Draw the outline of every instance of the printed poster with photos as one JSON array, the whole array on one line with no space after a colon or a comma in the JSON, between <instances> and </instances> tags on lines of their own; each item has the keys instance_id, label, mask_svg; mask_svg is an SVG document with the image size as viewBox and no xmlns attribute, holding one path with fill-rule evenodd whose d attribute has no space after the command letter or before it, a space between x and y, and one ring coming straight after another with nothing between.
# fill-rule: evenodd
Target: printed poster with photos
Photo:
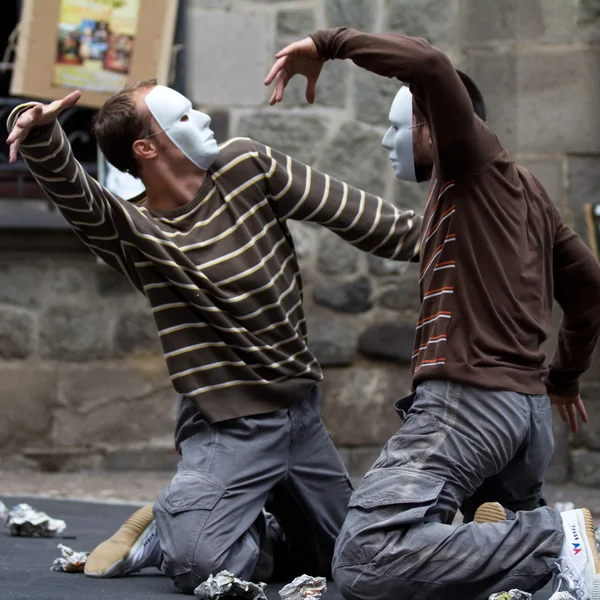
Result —
<instances>
[{"instance_id":1,"label":"printed poster with photos","mask_svg":"<svg viewBox=\"0 0 600 600\"><path fill-rule=\"evenodd\" d=\"M61 87L93 91L116 92L123 88L127 83L134 48L140 5L140 0L61 0L58 30L56 61L54 71L54 83Z\"/></svg>"},{"instance_id":2,"label":"printed poster with photos","mask_svg":"<svg viewBox=\"0 0 600 600\"><path fill-rule=\"evenodd\" d=\"M98 109L110 97L125 86L140 80L154 78L163 84L168 84L173 57L172 49L180 0L23 0L15 60L11 80L10 91L11 95L47 101L60 99L74 89L83 91L78 106Z\"/></svg>"}]
</instances>

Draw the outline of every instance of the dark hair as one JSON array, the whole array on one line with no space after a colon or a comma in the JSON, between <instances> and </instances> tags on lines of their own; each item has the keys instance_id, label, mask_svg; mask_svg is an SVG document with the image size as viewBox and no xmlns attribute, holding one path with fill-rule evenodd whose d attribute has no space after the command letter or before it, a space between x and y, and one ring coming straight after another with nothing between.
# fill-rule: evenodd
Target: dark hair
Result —
<instances>
[{"instance_id":1,"label":"dark hair","mask_svg":"<svg viewBox=\"0 0 600 600\"><path fill-rule=\"evenodd\" d=\"M472 79L465 73L457 69L455 70L466 89L471 100L474 112L479 118L485 121L487 116L485 103L481 92ZM425 119L423 115L416 105L416 104L413 100L413 110L418 122L424 121Z\"/></svg>"},{"instance_id":2,"label":"dark hair","mask_svg":"<svg viewBox=\"0 0 600 600\"><path fill-rule=\"evenodd\" d=\"M150 79L135 83L125 88L110 98L99 110L94 119L93 129L99 147L106 158L112 165L121 171L131 173L134 177L139 177L136 163L133 157L132 145L137 140L148 136L151 132L151 115L149 111L145 112L140 111L136 102L134 93L138 90L158 85L156 79Z\"/></svg>"}]
</instances>

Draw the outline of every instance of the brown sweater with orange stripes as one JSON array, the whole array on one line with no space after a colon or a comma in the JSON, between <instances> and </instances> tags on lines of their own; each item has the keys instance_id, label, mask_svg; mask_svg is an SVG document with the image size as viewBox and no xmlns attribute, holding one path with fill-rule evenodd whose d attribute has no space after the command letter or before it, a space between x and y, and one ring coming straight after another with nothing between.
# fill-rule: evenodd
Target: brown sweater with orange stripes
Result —
<instances>
[{"instance_id":1,"label":"brown sweater with orange stripes","mask_svg":"<svg viewBox=\"0 0 600 600\"><path fill-rule=\"evenodd\" d=\"M407 83L430 128L435 151L435 168L421 236L421 260L420 283L422 306L417 329L413 359L413 385L428 379L446 379L482 387L534 394L548 392L566 396L578 393L580 375L588 368L600 330L600 266L580 238L565 224L539 181L525 169L516 165L489 126L474 114L470 98L448 58L424 40L396 35L373 35L339 27L312 35L321 56L326 59L350 59L365 69ZM545 357L540 346L549 333L553 295L564 311L557 348L548 369L544 365Z\"/></svg>"}]
</instances>

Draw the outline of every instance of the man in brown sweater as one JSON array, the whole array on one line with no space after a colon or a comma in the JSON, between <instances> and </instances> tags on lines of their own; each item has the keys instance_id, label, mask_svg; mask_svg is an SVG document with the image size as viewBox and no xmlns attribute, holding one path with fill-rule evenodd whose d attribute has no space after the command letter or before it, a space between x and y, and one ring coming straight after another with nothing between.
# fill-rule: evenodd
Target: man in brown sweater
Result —
<instances>
[{"instance_id":1,"label":"man in brown sweater","mask_svg":"<svg viewBox=\"0 0 600 600\"><path fill-rule=\"evenodd\" d=\"M308 77L307 99L312 102L323 60L350 59L359 66L405 83L389 113L392 127L384 139L397 176L409 180L432 179L421 235L420 270L421 308L413 354L413 396L396 406L405 420L356 490L334 554L334 577L346 599L484 599L497 590L516 588L535 591L553 576L578 599L600 599L600 564L591 516L585 508L562 513L542 504L543 474L553 450L551 403L558 405L561 417L577 429L577 413L588 420L579 392L579 377L588 368L600 331L600 266L578 236L565 224L539 181L525 169L515 164L490 127L475 112L469 96L474 84L461 78L445 55L424 40L400 35L374 35L342 27L318 32L283 49L264 83L276 82L271 102L281 101L286 84L296 73ZM564 311L556 352L547 368L541 346L549 332L553 295ZM451 524L459 507L484 501L473 521L455 527Z\"/></svg>"},{"instance_id":2,"label":"man in brown sweater","mask_svg":"<svg viewBox=\"0 0 600 600\"><path fill-rule=\"evenodd\" d=\"M82 170L56 117L79 100L79 91L46 106L32 102L15 108L8 121L11 162L21 153L38 182L89 248L130 281L149 300L174 388L180 394L175 439L181 459L177 473L153 506L140 509L89 557L85 573L96 578L123 575L156 565L185 592L191 593L202 580L225 569L244 579L329 574L334 545L352 492L348 476L319 415L321 368L308 347L302 281L287 219L311 221L325 226L356 247L389 259L410 260L417 254L422 219L375 196L342 183L254 140L237 138L218 146L210 128L210 117L193 109L189 100L173 90L147 80L112 97L98 113L95 130L99 146L113 166L140 177L147 191L132 203L115 196ZM263 511L267 498L276 517Z\"/></svg>"}]
</instances>

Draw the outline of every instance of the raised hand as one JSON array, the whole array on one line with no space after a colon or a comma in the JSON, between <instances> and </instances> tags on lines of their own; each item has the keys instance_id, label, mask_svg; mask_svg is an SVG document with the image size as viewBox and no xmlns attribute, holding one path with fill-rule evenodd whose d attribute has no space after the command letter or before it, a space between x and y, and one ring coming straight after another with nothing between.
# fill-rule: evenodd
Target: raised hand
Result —
<instances>
[{"instance_id":1,"label":"raised hand","mask_svg":"<svg viewBox=\"0 0 600 600\"><path fill-rule=\"evenodd\" d=\"M65 110L75 105L81 97L81 91L74 91L63 98L46 105L40 104L32 107L21 114L16 121L6 141L9 146L9 162L13 163L17 160L17 155L20 144L25 140L32 128L46 125L54 121Z\"/></svg>"},{"instance_id":2,"label":"raised hand","mask_svg":"<svg viewBox=\"0 0 600 600\"><path fill-rule=\"evenodd\" d=\"M281 50L275 55L277 59L266 78L264 84L269 85L275 80L274 90L269 102L270 106L282 100L285 87L294 75L298 74L303 75L307 78L306 97L307 101L312 104L315 100L316 84L324 62L320 56L312 39L308 37L296 42L292 43Z\"/></svg>"},{"instance_id":3,"label":"raised hand","mask_svg":"<svg viewBox=\"0 0 600 600\"><path fill-rule=\"evenodd\" d=\"M584 423L588 423L588 417L586 409L580 395L569 397L563 397L550 394L549 396L551 403L558 406L558 410L561 418L564 422L569 423L571 431L574 433L578 433L578 419L577 414L579 413Z\"/></svg>"}]
</instances>

